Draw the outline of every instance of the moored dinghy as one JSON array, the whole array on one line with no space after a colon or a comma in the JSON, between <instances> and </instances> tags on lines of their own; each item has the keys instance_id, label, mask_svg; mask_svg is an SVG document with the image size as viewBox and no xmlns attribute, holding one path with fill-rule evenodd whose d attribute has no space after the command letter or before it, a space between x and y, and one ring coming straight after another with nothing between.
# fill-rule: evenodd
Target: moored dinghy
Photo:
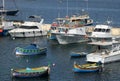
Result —
<instances>
[{"instance_id":1,"label":"moored dinghy","mask_svg":"<svg viewBox=\"0 0 120 81\"><path fill-rule=\"evenodd\" d=\"M35 44L31 44L23 48L19 47L16 47L15 50L16 55L31 55L44 54L47 52L47 48L40 48Z\"/></svg>"},{"instance_id":2,"label":"moored dinghy","mask_svg":"<svg viewBox=\"0 0 120 81\"><path fill-rule=\"evenodd\" d=\"M41 67L31 68L17 69L11 69L11 73L12 77L20 78L24 78L37 77L44 77L49 75L50 67L48 66L43 66Z\"/></svg>"},{"instance_id":3,"label":"moored dinghy","mask_svg":"<svg viewBox=\"0 0 120 81\"><path fill-rule=\"evenodd\" d=\"M81 65L80 65L76 63L74 63L74 67L73 71L76 72L83 73L96 72L100 71L102 69L101 64L102 63L91 63L93 64L89 63Z\"/></svg>"},{"instance_id":4,"label":"moored dinghy","mask_svg":"<svg viewBox=\"0 0 120 81\"><path fill-rule=\"evenodd\" d=\"M83 52L71 52L70 56L73 57L83 57L87 55L87 53Z\"/></svg>"}]
</instances>

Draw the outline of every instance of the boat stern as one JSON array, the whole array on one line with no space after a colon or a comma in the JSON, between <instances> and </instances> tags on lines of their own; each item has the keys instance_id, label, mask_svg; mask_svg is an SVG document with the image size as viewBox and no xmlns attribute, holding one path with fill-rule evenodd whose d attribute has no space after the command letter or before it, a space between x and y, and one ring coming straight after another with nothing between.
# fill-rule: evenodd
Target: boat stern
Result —
<instances>
[{"instance_id":1,"label":"boat stern","mask_svg":"<svg viewBox=\"0 0 120 81\"><path fill-rule=\"evenodd\" d=\"M88 54L86 57L86 61L89 62L99 62L99 61L103 63L104 63L104 60L101 55L97 55L92 53L93 54Z\"/></svg>"}]
</instances>

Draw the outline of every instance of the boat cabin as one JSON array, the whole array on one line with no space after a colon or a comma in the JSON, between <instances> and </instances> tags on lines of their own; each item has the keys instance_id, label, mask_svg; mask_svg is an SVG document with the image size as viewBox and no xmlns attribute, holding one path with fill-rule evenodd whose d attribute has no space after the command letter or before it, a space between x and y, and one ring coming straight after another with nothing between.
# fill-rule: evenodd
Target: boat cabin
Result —
<instances>
[{"instance_id":1,"label":"boat cabin","mask_svg":"<svg viewBox=\"0 0 120 81\"><path fill-rule=\"evenodd\" d=\"M92 37L96 38L94 37L99 38L97 37L102 38L108 38L112 37L111 32L111 27L107 25L96 25L93 32L92 33Z\"/></svg>"}]
</instances>

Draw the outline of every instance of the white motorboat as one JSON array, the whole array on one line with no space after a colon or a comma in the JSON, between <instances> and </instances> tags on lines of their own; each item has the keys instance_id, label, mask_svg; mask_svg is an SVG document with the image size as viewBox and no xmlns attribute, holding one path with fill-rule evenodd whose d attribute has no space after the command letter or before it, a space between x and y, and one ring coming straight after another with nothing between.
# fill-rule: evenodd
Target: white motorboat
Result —
<instances>
[{"instance_id":1,"label":"white motorboat","mask_svg":"<svg viewBox=\"0 0 120 81\"><path fill-rule=\"evenodd\" d=\"M22 24L21 23L21 27L20 25L19 27L9 31L9 34L12 35L10 36L14 38L19 37L31 37L42 36L47 35L47 31L45 30L41 27L43 23L44 19L43 20L42 18L40 22L26 21Z\"/></svg>"},{"instance_id":2,"label":"white motorboat","mask_svg":"<svg viewBox=\"0 0 120 81\"><path fill-rule=\"evenodd\" d=\"M72 43L85 42L90 40L85 36L87 36L86 31L86 30L88 26L83 26L85 27L79 27L71 29L70 28L67 32L66 30L66 33L57 33L56 36L59 43L60 44L67 44Z\"/></svg>"},{"instance_id":3,"label":"white motorboat","mask_svg":"<svg viewBox=\"0 0 120 81\"><path fill-rule=\"evenodd\" d=\"M120 60L119 56L120 58L120 28L112 28L111 26L105 25L96 25L96 28L95 26L93 33L92 31L92 35L90 37L92 40L92 42L88 43L96 46L97 46L96 50L93 52L87 55L86 58L87 62L97 62L101 61L103 63L107 63L117 61L119 61Z\"/></svg>"},{"instance_id":4,"label":"white motorboat","mask_svg":"<svg viewBox=\"0 0 120 81\"><path fill-rule=\"evenodd\" d=\"M90 15L85 14L83 15L78 15L80 16L74 15L72 17L68 17L68 16L65 18L59 18L55 19L57 20L57 22L53 22L50 29L51 36L50 34L50 39L56 39L56 33L59 34L57 33L62 33L63 34L64 33L65 35L66 29L68 29L66 30L75 28L79 27L91 25L93 22L92 18L91 20L89 16Z\"/></svg>"}]
</instances>

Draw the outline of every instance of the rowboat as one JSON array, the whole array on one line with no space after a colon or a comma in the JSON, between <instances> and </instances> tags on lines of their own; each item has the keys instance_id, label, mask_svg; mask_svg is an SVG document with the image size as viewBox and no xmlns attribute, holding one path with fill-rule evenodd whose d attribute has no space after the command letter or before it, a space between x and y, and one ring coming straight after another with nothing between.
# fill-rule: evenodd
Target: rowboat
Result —
<instances>
[{"instance_id":1,"label":"rowboat","mask_svg":"<svg viewBox=\"0 0 120 81\"><path fill-rule=\"evenodd\" d=\"M47 52L47 48L46 47L44 48L40 48L35 44L31 44L27 46L22 48L23 47L16 47L15 50L16 55L31 55L44 54Z\"/></svg>"},{"instance_id":2,"label":"rowboat","mask_svg":"<svg viewBox=\"0 0 120 81\"><path fill-rule=\"evenodd\" d=\"M43 67L30 68L16 69L11 69L11 76L13 77L20 78L24 78L37 77L44 77L49 75L50 67L48 66L41 66Z\"/></svg>"},{"instance_id":3,"label":"rowboat","mask_svg":"<svg viewBox=\"0 0 120 81\"><path fill-rule=\"evenodd\" d=\"M95 63L91 63L93 64L89 63L85 63L87 64L80 65L76 63L74 63L74 67L73 71L76 72L83 73L96 72L100 71L102 69L100 65L101 64Z\"/></svg>"},{"instance_id":4,"label":"rowboat","mask_svg":"<svg viewBox=\"0 0 120 81\"><path fill-rule=\"evenodd\" d=\"M69 55L72 57L83 57L87 55L87 53L83 52L73 52Z\"/></svg>"}]
</instances>

